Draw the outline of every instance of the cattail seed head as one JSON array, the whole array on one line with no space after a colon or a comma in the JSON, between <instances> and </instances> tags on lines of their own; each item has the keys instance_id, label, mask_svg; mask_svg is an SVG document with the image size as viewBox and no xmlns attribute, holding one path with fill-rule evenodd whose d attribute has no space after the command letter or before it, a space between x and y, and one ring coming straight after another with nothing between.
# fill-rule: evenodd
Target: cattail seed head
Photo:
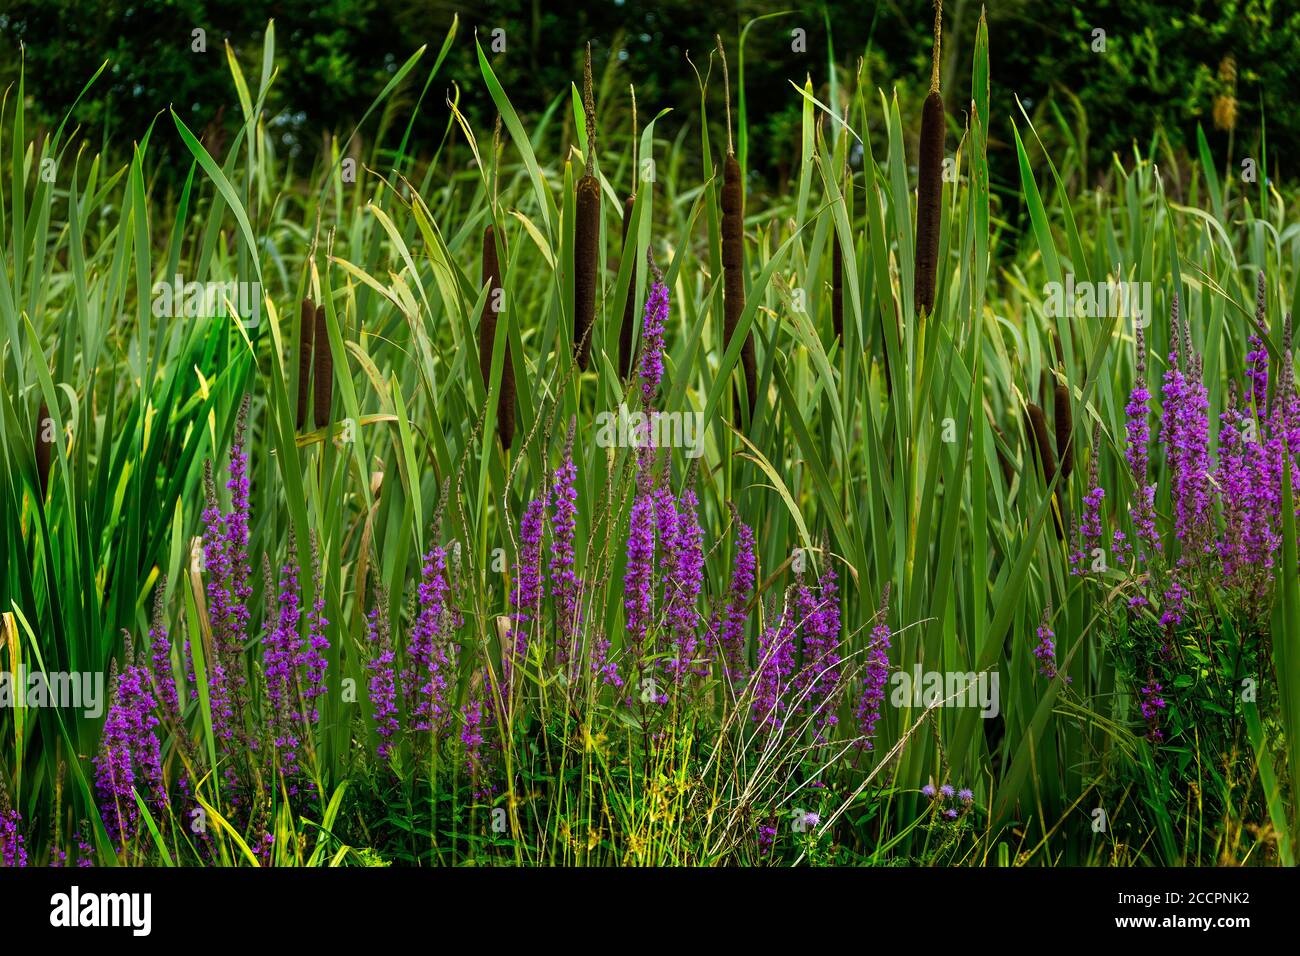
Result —
<instances>
[{"instance_id":1,"label":"cattail seed head","mask_svg":"<svg viewBox=\"0 0 1300 956\"><path fill-rule=\"evenodd\" d=\"M315 309L314 382L314 422L317 428L326 428L330 422L333 386L333 356L327 328L325 306L319 305Z\"/></svg>"},{"instance_id":2,"label":"cattail seed head","mask_svg":"<svg viewBox=\"0 0 1300 956\"><path fill-rule=\"evenodd\" d=\"M296 431L302 431L307 419L316 319L316 309L310 298L304 298L301 305L298 359L298 371Z\"/></svg>"},{"instance_id":3,"label":"cattail seed head","mask_svg":"<svg viewBox=\"0 0 1300 956\"><path fill-rule=\"evenodd\" d=\"M722 259L724 270L724 348L729 346L744 310L745 305L743 231L744 197L741 169L735 157L729 154L724 161L724 180L722 192ZM747 334L742 346L740 358L748 396L749 410L752 417L757 401L757 370L752 335Z\"/></svg>"},{"instance_id":4,"label":"cattail seed head","mask_svg":"<svg viewBox=\"0 0 1300 956\"><path fill-rule=\"evenodd\" d=\"M592 329L594 325L597 264L599 256L600 194L598 181L593 176L584 176L578 181L575 230L574 263L575 277L574 346L579 368L585 371L589 362Z\"/></svg>"},{"instance_id":5,"label":"cattail seed head","mask_svg":"<svg viewBox=\"0 0 1300 956\"><path fill-rule=\"evenodd\" d=\"M939 233L941 225L942 191L942 169L945 144L946 120L942 96L938 90L932 90L923 105L918 183L918 205L914 281L914 297L917 314L929 316L933 311L937 279Z\"/></svg>"},{"instance_id":6,"label":"cattail seed head","mask_svg":"<svg viewBox=\"0 0 1300 956\"><path fill-rule=\"evenodd\" d=\"M573 342L579 368L585 372L589 363L592 330L594 326L597 262L599 257L600 193L599 183L594 174L596 149L595 109L591 70L591 49L587 43L584 67L583 94L587 141L585 174L577 182L574 260L574 284L575 292Z\"/></svg>"},{"instance_id":7,"label":"cattail seed head","mask_svg":"<svg viewBox=\"0 0 1300 956\"><path fill-rule=\"evenodd\" d=\"M923 105L918 170L918 205L914 277L914 303L918 315L932 315L937 281L938 252L942 199L942 174L946 129L946 119L939 78L941 52L942 4L936 1L930 90Z\"/></svg>"},{"instance_id":8,"label":"cattail seed head","mask_svg":"<svg viewBox=\"0 0 1300 956\"><path fill-rule=\"evenodd\" d=\"M498 312L503 294L494 226L490 225L484 230L481 266L481 281L489 290L480 316L479 329L479 348L480 366L485 388L490 386L491 365L498 320ZM507 340L498 399L497 428L503 448L508 450L512 445L515 427L515 384L513 364ZM510 318L507 311L506 322Z\"/></svg>"},{"instance_id":9,"label":"cattail seed head","mask_svg":"<svg viewBox=\"0 0 1300 956\"><path fill-rule=\"evenodd\" d=\"M1026 410L1026 431L1030 444L1034 447L1037 459L1043 470L1045 484L1050 485L1056 475L1056 462L1051 446L1044 412L1042 408L1033 403L1028 403Z\"/></svg>"},{"instance_id":10,"label":"cattail seed head","mask_svg":"<svg viewBox=\"0 0 1300 956\"><path fill-rule=\"evenodd\" d=\"M1073 422L1069 387L1058 382L1054 390L1054 418L1056 445L1060 463L1061 480L1066 482L1072 470L1074 454L1071 438Z\"/></svg>"}]
</instances>

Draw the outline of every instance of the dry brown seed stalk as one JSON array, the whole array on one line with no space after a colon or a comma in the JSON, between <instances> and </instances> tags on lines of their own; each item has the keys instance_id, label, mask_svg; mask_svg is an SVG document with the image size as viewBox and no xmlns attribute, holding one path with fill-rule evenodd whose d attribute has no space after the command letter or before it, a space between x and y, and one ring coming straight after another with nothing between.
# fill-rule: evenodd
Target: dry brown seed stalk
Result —
<instances>
[{"instance_id":1,"label":"dry brown seed stalk","mask_svg":"<svg viewBox=\"0 0 1300 956\"><path fill-rule=\"evenodd\" d=\"M575 293L573 343L579 369L585 371L589 362L592 330L594 326L597 261L599 257L600 191L598 180L594 177L595 139L595 111L591 75L590 44L587 44L584 72L584 107L587 131L586 174L577 182L574 259L574 285Z\"/></svg>"},{"instance_id":2,"label":"dry brown seed stalk","mask_svg":"<svg viewBox=\"0 0 1300 956\"><path fill-rule=\"evenodd\" d=\"M309 389L311 379L316 309L310 298L304 298L301 305L298 359L298 374L296 430L301 431L306 423L308 408Z\"/></svg>"},{"instance_id":3,"label":"dry brown seed stalk","mask_svg":"<svg viewBox=\"0 0 1300 956\"><path fill-rule=\"evenodd\" d=\"M942 197L942 173L946 120L942 96L939 86L939 73L942 6L938 1L936 5L931 87L923 107L920 143L918 186L918 204L914 280L914 300L918 316L932 314L936 288Z\"/></svg>"},{"instance_id":4,"label":"dry brown seed stalk","mask_svg":"<svg viewBox=\"0 0 1300 956\"><path fill-rule=\"evenodd\" d=\"M479 331L480 366L485 388L490 386L491 363L497 327L498 313L503 297L494 226L490 225L484 229L481 265L481 282L490 289L480 316ZM514 438L515 384L513 365L507 340L505 350L498 401L497 428L504 449L510 449ZM510 318L507 311L506 322Z\"/></svg>"},{"instance_id":5,"label":"dry brown seed stalk","mask_svg":"<svg viewBox=\"0 0 1300 956\"><path fill-rule=\"evenodd\" d=\"M325 306L317 305L315 312L314 383L314 423L317 428L325 428L330 422L333 386L333 356L327 328Z\"/></svg>"},{"instance_id":6,"label":"dry brown seed stalk","mask_svg":"<svg viewBox=\"0 0 1300 956\"><path fill-rule=\"evenodd\" d=\"M1068 480L1073 466L1073 448L1071 440L1072 430L1072 413L1069 390L1066 385L1058 383L1054 391L1054 418L1056 445L1059 457L1062 482Z\"/></svg>"}]
</instances>

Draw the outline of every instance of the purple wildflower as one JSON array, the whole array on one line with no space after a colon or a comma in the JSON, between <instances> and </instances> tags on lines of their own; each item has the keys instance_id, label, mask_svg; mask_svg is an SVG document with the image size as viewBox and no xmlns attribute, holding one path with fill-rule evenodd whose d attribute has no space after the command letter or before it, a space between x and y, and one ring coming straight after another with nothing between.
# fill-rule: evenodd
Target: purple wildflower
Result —
<instances>
[{"instance_id":1,"label":"purple wildflower","mask_svg":"<svg viewBox=\"0 0 1300 956\"><path fill-rule=\"evenodd\" d=\"M827 730L839 722L833 710L841 676L839 668L841 661L840 652L841 624L837 580L834 570L828 564L815 592L800 581L796 590L796 615L801 635L802 666L795 679L795 693L806 696L805 706L816 716L815 737L818 742L825 742Z\"/></svg>"},{"instance_id":2,"label":"purple wildflower","mask_svg":"<svg viewBox=\"0 0 1300 956\"><path fill-rule=\"evenodd\" d=\"M326 633L329 622L325 615L325 591L318 542L313 532L311 537L312 545L314 601L307 619L308 633L306 645L303 649L298 663L303 673L303 684L302 695L305 712L298 716L309 729L319 721L317 700L326 692L325 681L327 666L325 655L330 646Z\"/></svg>"},{"instance_id":3,"label":"purple wildflower","mask_svg":"<svg viewBox=\"0 0 1300 956\"><path fill-rule=\"evenodd\" d=\"M758 662L754 676L755 685L752 706L752 720L768 731L780 730L784 723L785 696L795 663L794 627L789 612L783 612L779 619L769 624L761 636L758 651Z\"/></svg>"},{"instance_id":4,"label":"purple wildflower","mask_svg":"<svg viewBox=\"0 0 1300 956\"><path fill-rule=\"evenodd\" d=\"M563 460L554 473L552 481L552 546L550 566L551 591L555 607L557 634L557 656L561 664L576 664L578 639L581 622L581 581L575 571L575 540L577 516L576 466L572 455L576 421L571 419L567 435Z\"/></svg>"},{"instance_id":5,"label":"purple wildflower","mask_svg":"<svg viewBox=\"0 0 1300 956\"><path fill-rule=\"evenodd\" d=\"M1100 425L1094 428L1092 445L1093 449L1092 459L1090 465L1089 490L1083 499L1083 510L1080 523L1078 547L1071 557L1071 574L1082 575L1087 572L1088 558L1100 544L1102 533L1101 507L1106 493L1099 483Z\"/></svg>"},{"instance_id":6,"label":"purple wildflower","mask_svg":"<svg viewBox=\"0 0 1300 956\"><path fill-rule=\"evenodd\" d=\"M1140 711L1147 724L1147 735L1150 740L1157 742L1163 741L1164 735L1159 726L1162 711L1167 708L1167 703L1164 698L1162 685L1151 678L1140 690Z\"/></svg>"},{"instance_id":7,"label":"purple wildflower","mask_svg":"<svg viewBox=\"0 0 1300 956\"><path fill-rule=\"evenodd\" d=\"M370 671L369 694L380 739L377 752L380 759L388 759L392 753L393 739L400 729L398 718L398 683L394 665L395 657L383 592L377 589L375 607L367 614L367 629L369 640L377 651L366 667Z\"/></svg>"},{"instance_id":8,"label":"purple wildflower","mask_svg":"<svg viewBox=\"0 0 1300 956\"><path fill-rule=\"evenodd\" d=\"M862 693L855 712L861 739L858 743L859 748L870 750L875 748L872 739L879 720L889 674L889 655L891 636L888 620L890 585L886 583L882 595L881 605L877 616L878 622L872 631L867 653Z\"/></svg>"},{"instance_id":9,"label":"purple wildflower","mask_svg":"<svg viewBox=\"0 0 1300 956\"><path fill-rule=\"evenodd\" d=\"M94 852L91 846L87 835L88 827L88 821L82 820L78 825L75 836L77 849L76 864L77 868L89 868L94 866Z\"/></svg>"},{"instance_id":10,"label":"purple wildflower","mask_svg":"<svg viewBox=\"0 0 1300 956\"><path fill-rule=\"evenodd\" d=\"M1144 561L1160 550L1160 540L1155 524L1154 500L1155 486L1149 480L1149 443L1150 439L1148 403L1151 397L1146 384L1146 350L1143 330L1140 325L1136 331L1136 379L1125 408L1126 458L1135 486L1131 508L1136 541L1139 546L1138 559ZM1115 540L1117 557L1123 557L1128 551L1128 544L1117 530Z\"/></svg>"},{"instance_id":11,"label":"purple wildflower","mask_svg":"<svg viewBox=\"0 0 1300 956\"><path fill-rule=\"evenodd\" d=\"M626 621L629 638L636 654L639 666L653 614L653 566L655 550L654 497L650 487L650 466L647 453L639 453L637 491L631 510L626 554L627 558L624 582Z\"/></svg>"},{"instance_id":12,"label":"purple wildflower","mask_svg":"<svg viewBox=\"0 0 1300 956\"><path fill-rule=\"evenodd\" d=\"M298 748L301 743L293 717L297 702L297 665L300 643L299 622L301 615L301 596L298 580L295 549L291 538L288 557L280 572L274 622L270 624L263 645L263 670L268 718L276 751L279 755L280 771L287 777L293 777L298 771ZM276 593L268 558L265 563L267 594Z\"/></svg>"},{"instance_id":13,"label":"purple wildflower","mask_svg":"<svg viewBox=\"0 0 1300 956\"><path fill-rule=\"evenodd\" d=\"M709 648L724 664L729 680L736 681L743 675L744 663L745 626L747 618L747 607L755 585L757 566L754 549L754 534L752 529L741 521L739 515L732 505L733 520L736 527L736 549L731 580L724 609L711 625L707 637Z\"/></svg>"},{"instance_id":14,"label":"purple wildflower","mask_svg":"<svg viewBox=\"0 0 1300 956\"><path fill-rule=\"evenodd\" d=\"M1054 638L1054 632L1049 628L1050 607L1044 610L1043 616L1036 633L1038 642L1033 651L1033 656L1039 660L1039 673L1050 680L1058 676L1055 661L1056 652Z\"/></svg>"},{"instance_id":15,"label":"purple wildflower","mask_svg":"<svg viewBox=\"0 0 1300 956\"><path fill-rule=\"evenodd\" d=\"M470 776L474 786L474 796L477 800L491 795L491 785L486 779L483 749L484 739L483 729L486 717L486 705L482 684L471 688L470 697L462 707L462 729L460 737L464 750L466 771Z\"/></svg>"},{"instance_id":16,"label":"purple wildflower","mask_svg":"<svg viewBox=\"0 0 1300 956\"><path fill-rule=\"evenodd\" d=\"M7 789L0 781L0 865L7 867L27 867L28 857L22 827L22 814L11 805Z\"/></svg>"},{"instance_id":17,"label":"purple wildflower","mask_svg":"<svg viewBox=\"0 0 1300 956\"><path fill-rule=\"evenodd\" d=\"M639 359L639 375L641 382L643 404L647 410L651 409L663 376L664 331L669 311L669 292L649 250L646 251L653 280L648 293L643 316L642 341Z\"/></svg>"},{"instance_id":18,"label":"purple wildflower","mask_svg":"<svg viewBox=\"0 0 1300 956\"><path fill-rule=\"evenodd\" d=\"M515 584L511 594L511 601L514 611L511 623L512 637L511 653L503 660L503 671L509 684L514 662L522 662L527 656L531 620L537 614L543 592L541 565L541 553L546 501L539 497L529 502L520 523L520 550L515 572Z\"/></svg>"},{"instance_id":19,"label":"purple wildflower","mask_svg":"<svg viewBox=\"0 0 1300 956\"><path fill-rule=\"evenodd\" d=\"M445 600L449 587L446 575L446 552L442 546L435 544L422 558L421 581L417 590L418 612L407 643L406 667L402 675L403 692L409 707L415 731L442 729L447 714L446 695L448 663L442 639Z\"/></svg>"},{"instance_id":20,"label":"purple wildflower","mask_svg":"<svg viewBox=\"0 0 1300 956\"><path fill-rule=\"evenodd\" d=\"M668 561L669 570L664 584L666 612L675 650L665 666L678 682L692 669L699 670L704 663L698 659L698 602L702 590L704 570L703 531L698 520L698 499L689 482L675 502L675 536L667 543L671 556Z\"/></svg>"}]
</instances>

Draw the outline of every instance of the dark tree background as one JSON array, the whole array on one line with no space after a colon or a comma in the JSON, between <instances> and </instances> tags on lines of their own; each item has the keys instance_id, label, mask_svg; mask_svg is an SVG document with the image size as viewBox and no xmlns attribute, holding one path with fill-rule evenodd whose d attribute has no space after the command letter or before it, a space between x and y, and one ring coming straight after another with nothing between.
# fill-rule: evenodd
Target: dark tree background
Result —
<instances>
[{"instance_id":1,"label":"dark tree background","mask_svg":"<svg viewBox=\"0 0 1300 956\"><path fill-rule=\"evenodd\" d=\"M536 113L579 77L582 44L590 39L598 72L615 57L620 110L628 81L634 81L643 118L666 106L693 111L699 102L696 81L685 54L705 69L714 32L721 33L733 58L740 29L749 19L786 8L780 0L542 2L538 0L491 0L478 4L384 0L105 0L0 0L0 82L14 83L24 63L29 107L45 123L58 121L105 58L110 65L73 112L88 138L122 154L171 104L191 129L238 126L239 110L223 47L228 39L255 87L266 20L275 19L278 74L268 112L288 154L329 130L348 132L401 63L423 42L431 49L407 80L408 109L418 94L454 13L461 15L461 34L421 108L414 147L438 142L447 121L445 97L454 82L461 90L463 109L480 130L490 128L492 111L475 63L474 31L488 44L492 29L504 29L508 50L493 57L494 67L520 113ZM995 176L1014 183L1015 169L1004 148L1017 93L1030 113L1057 107L1084 144L1091 179L1106 175L1112 153L1147 147L1155 130L1165 131L1175 149L1194 153L1196 124L1201 122L1222 156L1230 117L1237 154L1259 157L1260 131L1266 117L1270 173L1293 179L1286 159L1300 146L1300 114L1289 84L1300 55L1298 0L1100 0L1081 5L1054 0L991 0L988 10L993 76ZM842 82L863 58L872 85L896 90L913 123L927 82L932 13L929 0L828 0L754 25L746 43L752 175L778 188L797 148L798 98L790 85L809 75L823 92L828 75L828 33ZM948 0L945 10L945 91L951 116L962 123L969 101L969 65L980 3ZM153 146L187 165L171 124L161 125ZM206 30L207 53L191 52L192 30ZM806 31L806 53L791 51L791 29ZM1106 31L1106 52L1093 51L1095 29ZM709 92L721 118L721 83L713 83Z\"/></svg>"}]
</instances>

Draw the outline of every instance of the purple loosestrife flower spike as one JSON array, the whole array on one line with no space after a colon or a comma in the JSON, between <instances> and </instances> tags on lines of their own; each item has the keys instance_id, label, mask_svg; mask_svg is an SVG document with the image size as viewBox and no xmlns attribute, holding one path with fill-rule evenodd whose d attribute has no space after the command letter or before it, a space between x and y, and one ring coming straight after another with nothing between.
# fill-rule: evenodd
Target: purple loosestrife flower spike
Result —
<instances>
[{"instance_id":1,"label":"purple loosestrife flower spike","mask_svg":"<svg viewBox=\"0 0 1300 956\"><path fill-rule=\"evenodd\" d=\"M1206 538L1210 515L1208 432L1208 394L1200 376L1199 363L1191 345L1190 330L1184 326L1184 354L1180 357L1176 350L1169 353L1170 368L1164 375L1164 417L1162 433L1170 465L1171 493L1175 510L1175 535L1183 547L1179 563L1186 563L1210 545ZM1179 334L1179 299L1175 293L1172 304L1172 336L1176 342Z\"/></svg>"},{"instance_id":2,"label":"purple loosestrife flower spike","mask_svg":"<svg viewBox=\"0 0 1300 956\"><path fill-rule=\"evenodd\" d=\"M736 548L730 585L720 619L710 628L709 637L710 648L725 666L727 675L733 683L740 680L744 673L745 627L747 619L747 608L755 586L757 569L754 534L752 529L742 521L734 505L730 505L734 525L736 529Z\"/></svg>"},{"instance_id":3,"label":"purple loosestrife flower spike","mask_svg":"<svg viewBox=\"0 0 1300 956\"><path fill-rule=\"evenodd\" d=\"M1037 643L1033 650L1033 655L1039 662L1039 674L1049 679L1055 679L1058 675L1056 667L1056 651L1054 639L1054 633L1050 627L1051 609L1050 603L1044 610L1041 620L1036 632Z\"/></svg>"},{"instance_id":4,"label":"purple loosestrife flower spike","mask_svg":"<svg viewBox=\"0 0 1300 956\"><path fill-rule=\"evenodd\" d=\"M670 544L671 553L670 572L665 587L669 606L668 617L675 649L666 666L676 681L681 681L693 668L698 672L704 662L699 659L698 625L699 619L698 604L703 586L704 569L703 532L698 519L698 500L690 479L675 503L676 533Z\"/></svg>"},{"instance_id":5,"label":"purple loosestrife flower spike","mask_svg":"<svg viewBox=\"0 0 1300 956\"><path fill-rule=\"evenodd\" d=\"M855 713L861 738L856 745L861 749L873 750L873 736L880 717L890 670L888 653L890 649L891 633L888 623L890 585L886 583L882 595L881 605L877 615L877 624L872 630L868 647L861 695Z\"/></svg>"},{"instance_id":6,"label":"purple loosestrife flower spike","mask_svg":"<svg viewBox=\"0 0 1300 956\"><path fill-rule=\"evenodd\" d=\"M503 671L507 685L511 682L512 670L515 662L521 662L527 658L531 622L538 613L543 591L541 564L541 553L545 512L545 499L538 496L529 503L520 522L520 548L511 599L514 612L511 622L511 652L503 662Z\"/></svg>"},{"instance_id":7,"label":"purple loosestrife flower spike","mask_svg":"<svg viewBox=\"0 0 1300 956\"><path fill-rule=\"evenodd\" d=\"M89 828L88 821L82 820L78 825L75 836L77 850L76 857L76 867L81 868L90 868L94 866L94 852L90 844L87 832Z\"/></svg>"},{"instance_id":8,"label":"purple loosestrife flower spike","mask_svg":"<svg viewBox=\"0 0 1300 956\"><path fill-rule=\"evenodd\" d=\"M1071 557L1071 573L1077 575L1086 574L1090 566L1088 562L1093 550L1099 547L1103 532L1101 514L1101 509L1105 494L1099 483L1100 435L1100 423L1094 426L1092 445L1092 457L1090 466L1089 489L1083 500L1083 511L1080 524L1080 535L1077 549Z\"/></svg>"},{"instance_id":9,"label":"purple loosestrife flower spike","mask_svg":"<svg viewBox=\"0 0 1300 956\"><path fill-rule=\"evenodd\" d=\"M163 603L167 580L164 576L156 586L152 624L148 633L151 650L152 677L157 697L164 715L173 726L179 727L181 718L178 694L171 666L171 647L164 612Z\"/></svg>"},{"instance_id":10,"label":"purple loosestrife flower spike","mask_svg":"<svg viewBox=\"0 0 1300 956\"><path fill-rule=\"evenodd\" d=\"M788 684L793 673L795 661L794 628L789 611L784 609L779 618L771 622L760 637L751 718L764 730L778 732L784 725Z\"/></svg>"},{"instance_id":11,"label":"purple loosestrife flower spike","mask_svg":"<svg viewBox=\"0 0 1300 956\"><path fill-rule=\"evenodd\" d=\"M412 728L418 731L442 731L446 729L450 712L447 697L448 684L452 668L444 629L448 588L446 550L436 543L424 556L422 562L421 582L417 591L419 611L407 645L407 667L403 675L403 687L413 721Z\"/></svg>"},{"instance_id":12,"label":"purple loosestrife flower spike","mask_svg":"<svg viewBox=\"0 0 1300 956\"><path fill-rule=\"evenodd\" d=\"M325 592L318 540L313 531L311 537L314 598L308 620L308 638L299 660L304 685L302 692L305 712L299 716L307 731L319 721L317 700L326 692L325 682L327 669L326 654L330 646L326 633L329 622L325 615Z\"/></svg>"},{"instance_id":13,"label":"purple loosestrife flower spike","mask_svg":"<svg viewBox=\"0 0 1300 956\"><path fill-rule=\"evenodd\" d=\"M1125 455L1135 486L1131 507L1131 514L1140 562L1144 562L1160 550L1160 541L1155 524L1154 500L1155 486L1149 480L1149 445L1150 437L1148 403L1151 397L1146 384L1146 348L1143 327L1138 325L1135 333L1136 343L1135 381L1125 408L1126 420L1126 442ZM1116 535L1116 558L1123 558L1128 551L1129 545L1117 530Z\"/></svg>"},{"instance_id":14,"label":"purple loosestrife flower spike","mask_svg":"<svg viewBox=\"0 0 1300 956\"><path fill-rule=\"evenodd\" d=\"M203 537L207 608L212 627L213 655L206 663L209 677L209 693L214 735L222 742L223 753L228 751L233 732L234 709L227 683L226 668L230 644L229 632L231 613L231 581L228 548L224 530L224 520L217 501L211 461L205 463L204 479L206 503L202 518L205 530ZM197 689L192 689L192 697L197 698ZM195 682L191 667L191 688Z\"/></svg>"},{"instance_id":15,"label":"purple loosestrife flower spike","mask_svg":"<svg viewBox=\"0 0 1300 956\"><path fill-rule=\"evenodd\" d=\"M267 594L277 593L274 620L270 619L263 649L263 671L272 740L279 757L280 771L287 777L293 777L298 770L297 753L300 742L293 719L297 703L297 666L301 640L299 629L301 610L301 595L298 582L296 550L291 536L287 560L280 573L278 591L272 578L269 559L264 559Z\"/></svg>"},{"instance_id":16,"label":"purple loosestrife flower spike","mask_svg":"<svg viewBox=\"0 0 1300 956\"><path fill-rule=\"evenodd\" d=\"M653 281L648 293L643 316L642 335L642 345L639 358L639 371L643 406L648 410L652 409L664 373L663 358L665 328L669 312L669 291L663 281L662 273L655 264L651 250L647 249L647 258Z\"/></svg>"},{"instance_id":17,"label":"purple loosestrife flower spike","mask_svg":"<svg viewBox=\"0 0 1300 956\"><path fill-rule=\"evenodd\" d=\"M368 688L379 737L377 756L386 761L391 755L395 737L400 730L398 715L398 683L394 665L395 655L391 640L386 595L377 584L375 591L375 606L367 615L367 633L374 652L366 667L370 673Z\"/></svg>"},{"instance_id":18,"label":"purple loosestrife flower spike","mask_svg":"<svg viewBox=\"0 0 1300 956\"><path fill-rule=\"evenodd\" d=\"M22 831L22 814L11 805L8 790L0 779L0 865L7 867L26 867L28 863L28 856Z\"/></svg>"},{"instance_id":19,"label":"purple loosestrife flower spike","mask_svg":"<svg viewBox=\"0 0 1300 956\"><path fill-rule=\"evenodd\" d=\"M804 705L816 715L815 736L818 743L825 742L825 732L839 722L834 707L840 679L840 648L841 626L837 580L834 570L828 564L815 592L804 584L801 576L796 591L796 618L800 632L803 665L797 675L794 688L796 695L806 695Z\"/></svg>"},{"instance_id":20,"label":"purple loosestrife flower spike","mask_svg":"<svg viewBox=\"0 0 1300 956\"><path fill-rule=\"evenodd\" d=\"M143 786L138 788L141 794L151 805L155 813L162 814L168 802L163 777L160 739L154 731L160 722L156 714L158 706L151 687L149 669L144 662L145 656L142 652L136 663L127 669L131 699L131 748ZM131 658L132 645L129 635L123 631L128 662Z\"/></svg>"},{"instance_id":21,"label":"purple loosestrife flower spike","mask_svg":"<svg viewBox=\"0 0 1300 956\"><path fill-rule=\"evenodd\" d=\"M1159 725L1162 711L1167 708L1167 703L1163 696L1163 689L1160 683L1151 678L1140 690L1140 711L1147 724L1147 737L1154 742L1160 742L1164 740L1164 735Z\"/></svg>"},{"instance_id":22,"label":"purple loosestrife flower spike","mask_svg":"<svg viewBox=\"0 0 1300 956\"><path fill-rule=\"evenodd\" d=\"M491 785L486 779L486 770L483 749L485 740L483 732L487 716L487 710L481 673L480 680L473 682L469 698L462 708L462 729L460 737L465 757L465 768L474 785L474 798L481 799L491 795Z\"/></svg>"},{"instance_id":23,"label":"purple loosestrife flower spike","mask_svg":"<svg viewBox=\"0 0 1300 956\"><path fill-rule=\"evenodd\" d=\"M554 473L552 480L552 549L549 570L556 617L557 636L557 656L562 664L573 664L577 655L577 642L581 621L581 597L582 583L575 571L575 542L577 515L576 467L573 456L576 419L571 418L566 439L563 461Z\"/></svg>"},{"instance_id":24,"label":"purple loosestrife flower spike","mask_svg":"<svg viewBox=\"0 0 1300 956\"><path fill-rule=\"evenodd\" d=\"M624 581L626 624L628 636L639 673L647 650L646 642L653 615L653 581L655 548L654 499L651 487L651 462L648 450L643 449L638 452L637 490L630 514Z\"/></svg>"},{"instance_id":25,"label":"purple loosestrife flower spike","mask_svg":"<svg viewBox=\"0 0 1300 956\"><path fill-rule=\"evenodd\" d=\"M243 662L243 647L248 634L251 615L247 603L252 594L248 556L250 505L250 489L246 443L250 398L246 395L241 403L230 453L229 476L226 486L231 496L231 510L224 523L225 546L228 563L228 596L223 667L230 691L232 712L240 721L239 726L242 733L242 716L247 695L247 682Z\"/></svg>"},{"instance_id":26,"label":"purple loosestrife flower spike","mask_svg":"<svg viewBox=\"0 0 1300 956\"><path fill-rule=\"evenodd\" d=\"M99 755L95 759L95 784L96 794L106 831L112 840L120 846L124 846L134 833L137 810L132 792L135 782L133 763L131 753L131 702L124 700L116 660L110 670L111 699L103 730Z\"/></svg>"}]
</instances>

